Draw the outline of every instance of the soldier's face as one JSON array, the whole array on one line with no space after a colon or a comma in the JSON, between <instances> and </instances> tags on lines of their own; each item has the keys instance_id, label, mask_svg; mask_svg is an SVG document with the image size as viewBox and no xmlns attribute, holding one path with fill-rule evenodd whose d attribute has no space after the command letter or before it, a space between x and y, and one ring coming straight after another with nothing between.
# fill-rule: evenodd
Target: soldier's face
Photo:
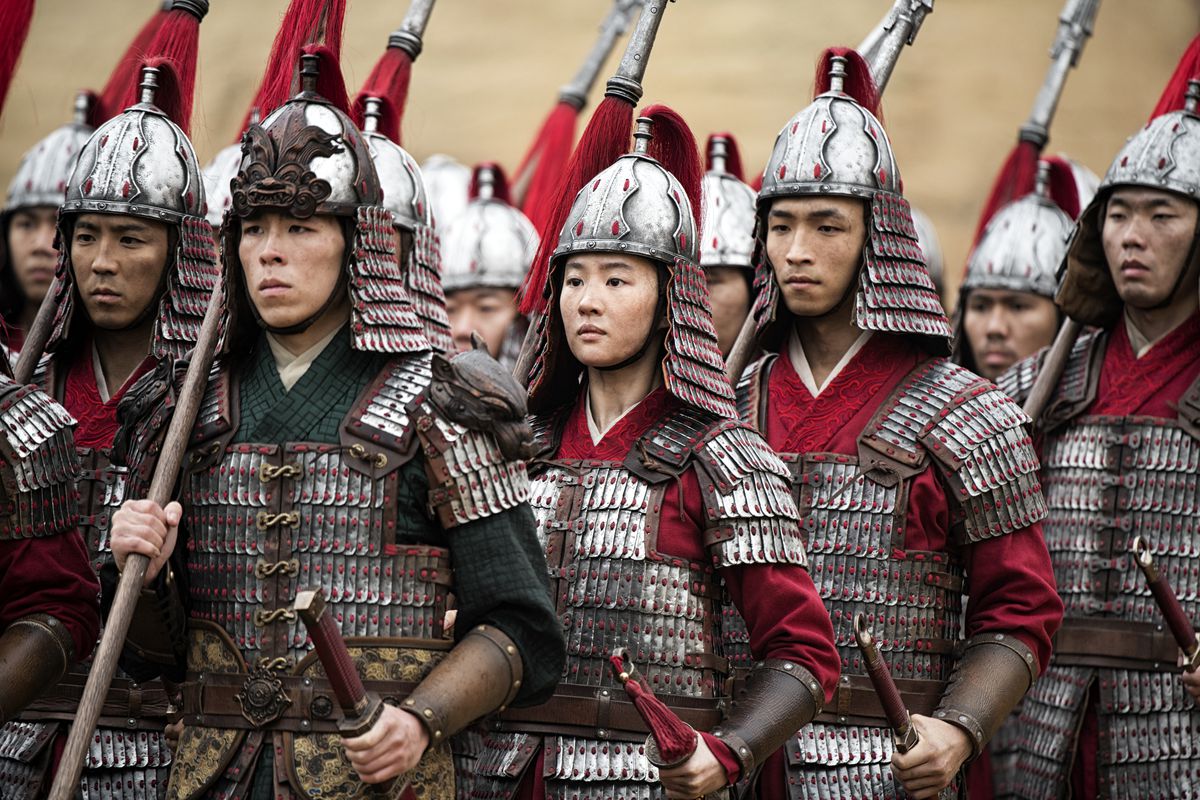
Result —
<instances>
[{"instance_id":1,"label":"soldier's face","mask_svg":"<svg viewBox=\"0 0 1200 800\"><path fill-rule=\"evenodd\" d=\"M1182 291L1195 294L1197 284L1198 262L1185 263L1191 250L1197 224L1197 204L1186 197L1171 192L1139 187L1122 187L1115 190L1109 200L1103 221L1102 240L1109 270L1119 295L1127 305L1141 309L1152 309L1171 302L1173 292ZM1180 277L1184 270L1192 271L1190 279Z\"/></svg>"},{"instance_id":2,"label":"soldier's face","mask_svg":"<svg viewBox=\"0 0 1200 800\"><path fill-rule=\"evenodd\" d=\"M499 356L504 341L518 314L515 292L509 289L495 288L460 289L446 294L446 306L454 342L457 349L465 351L472 348L471 333L476 332L483 338L491 355L495 358Z\"/></svg>"},{"instance_id":3,"label":"soldier's face","mask_svg":"<svg viewBox=\"0 0 1200 800\"><path fill-rule=\"evenodd\" d=\"M40 304L53 279L57 258L54 242L56 226L56 207L36 207L15 211L10 218L8 230L8 247L10 260L18 287L25 300L34 304Z\"/></svg>"},{"instance_id":4,"label":"soldier's face","mask_svg":"<svg viewBox=\"0 0 1200 800\"><path fill-rule=\"evenodd\" d=\"M727 356L732 348L750 307L750 287L747 278L748 269L736 267L723 267L718 266L705 268L712 309L713 320L718 336L718 344L722 355Z\"/></svg>"},{"instance_id":5,"label":"soldier's face","mask_svg":"<svg viewBox=\"0 0 1200 800\"><path fill-rule=\"evenodd\" d=\"M71 256L78 292L88 316L95 326L103 330L122 330L134 324L144 313L156 295L168 257L169 238L167 226L163 223L132 216L101 214L83 214L75 220L71 240Z\"/></svg>"},{"instance_id":6,"label":"soldier's face","mask_svg":"<svg viewBox=\"0 0 1200 800\"><path fill-rule=\"evenodd\" d=\"M271 328L286 328L303 322L320 311L336 288L342 270L345 245L343 231L337 219L326 214L300 219L275 212L269 212L242 220L239 253L248 294L262 320Z\"/></svg>"},{"instance_id":7,"label":"soldier's face","mask_svg":"<svg viewBox=\"0 0 1200 800\"><path fill-rule=\"evenodd\" d=\"M768 213L766 242L767 254L788 310L798 317L821 317L843 305L852 297L851 286L856 281L866 236L862 201L853 198L814 196L775 200Z\"/></svg>"},{"instance_id":8,"label":"soldier's face","mask_svg":"<svg viewBox=\"0 0 1200 800\"><path fill-rule=\"evenodd\" d=\"M606 367L618 364L634 355L643 345L651 331L658 301L658 270L648 259L624 254L597 253L572 256L565 266L559 304L568 345L574 356L586 367Z\"/></svg>"},{"instance_id":9,"label":"soldier's face","mask_svg":"<svg viewBox=\"0 0 1200 800\"><path fill-rule=\"evenodd\" d=\"M977 372L993 381L1016 362L1051 344L1057 330L1058 318L1056 306L1051 299L1029 292L977 288L970 290L964 310L964 328Z\"/></svg>"}]
</instances>

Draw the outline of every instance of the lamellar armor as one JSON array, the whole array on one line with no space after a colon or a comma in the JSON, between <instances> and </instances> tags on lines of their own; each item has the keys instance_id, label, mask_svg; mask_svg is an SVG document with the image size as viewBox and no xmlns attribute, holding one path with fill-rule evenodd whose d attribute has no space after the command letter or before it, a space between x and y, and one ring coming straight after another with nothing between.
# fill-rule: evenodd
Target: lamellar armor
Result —
<instances>
[{"instance_id":1,"label":"lamellar armor","mask_svg":"<svg viewBox=\"0 0 1200 800\"><path fill-rule=\"evenodd\" d=\"M412 239L411 249L402 268L405 278L405 287L423 326L427 338L435 351L451 353L454 349L445 303L439 242L420 167L408 152L378 131L380 105L377 99L367 98L363 133L377 172L383 193L383 206L391 212L396 229Z\"/></svg>"},{"instance_id":2,"label":"lamellar armor","mask_svg":"<svg viewBox=\"0 0 1200 800\"><path fill-rule=\"evenodd\" d=\"M996 746L1015 760L1012 784L1002 788L1016 798L1060 795L1069 784L1072 761L1062 754L1075 752L1079 727L1093 687L1100 693L1095 705L1099 726L1098 787L1103 797L1189 797L1200 781L1200 714L1178 677L1178 647L1168 631L1132 552L1132 542L1140 534L1152 543L1153 555L1191 620L1200 620L1200 569L1196 545L1200 532L1200 381L1182 393L1176 418L1091 415L1085 412L1095 399L1109 333L1090 329L1078 338L1044 416L1043 481L1049 513L1044 530L1065 615L1050 668L1027 698L1018 721L1004 728ZM1101 210L1116 186L1129 185L1168 190L1200 201L1200 175L1193 155L1200 149L1200 121L1195 114L1195 82L1187 109L1159 116L1130 139L1115 160L1092 203L1082 216L1068 251L1064 310L1076 319L1094 324L1120 324L1121 307L1099 247ZM1001 386L1020 401L1028 395L1046 357L1044 352L1018 363L1001 378Z\"/></svg>"}]
</instances>

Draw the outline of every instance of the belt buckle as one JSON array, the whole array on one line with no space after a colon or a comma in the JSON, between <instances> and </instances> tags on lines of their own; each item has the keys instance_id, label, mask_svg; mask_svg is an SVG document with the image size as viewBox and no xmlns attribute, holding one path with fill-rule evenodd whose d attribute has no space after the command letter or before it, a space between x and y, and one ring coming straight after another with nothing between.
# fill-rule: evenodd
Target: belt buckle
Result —
<instances>
[{"instance_id":1,"label":"belt buckle","mask_svg":"<svg viewBox=\"0 0 1200 800\"><path fill-rule=\"evenodd\" d=\"M285 710L292 704L292 700L286 693L278 672L286 664L286 660L277 659L273 661L260 661L249 674L240 692L234 696L241 707L242 716L256 728L260 728L280 718Z\"/></svg>"}]
</instances>

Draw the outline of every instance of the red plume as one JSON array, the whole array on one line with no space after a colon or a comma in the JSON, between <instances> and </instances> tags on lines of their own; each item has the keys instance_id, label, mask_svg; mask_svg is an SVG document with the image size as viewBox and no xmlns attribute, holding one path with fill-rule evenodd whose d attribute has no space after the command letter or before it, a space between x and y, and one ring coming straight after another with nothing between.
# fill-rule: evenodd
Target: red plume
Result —
<instances>
[{"instance_id":1,"label":"red plume","mask_svg":"<svg viewBox=\"0 0 1200 800\"><path fill-rule=\"evenodd\" d=\"M158 67L158 87L155 92L154 104L170 119L187 133L187 117L191 112L190 90L180 78L174 60L159 56L146 59L141 66Z\"/></svg>"},{"instance_id":2,"label":"red plume","mask_svg":"<svg viewBox=\"0 0 1200 800\"><path fill-rule=\"evenodd\" d=\"M720 137L726 140L725 170L740 181L745 182L743 167L740 151L736 138L729 132L724 133L715 133L710 135L706 144L706 169L711 171L712 167L711 151L714 138Z\"/></svg>"},{"instance_id":3,"label":"red plume","mask_svg":"<svg viewBox=\"0 0 1200 800\"><path fill-rule=\"evenodd\" d=\"M242 131L248 126L252 115L256 109L261 117L265 117L288 100L295 93L293 89L302 48L308 44L325 44L337 61L341 51L343 25L347 0L292 0L284 16L273 44L263 79L242 125Z\"/></svg>"},{"instance_id":4,"label":"red plume","mask_svg":"<svg viewBox=\"0 0 1200 800\"><path fill-rule=\"evenodd\" d=\"M30 28L34 7L34 0L5 0L0 6L0 110L2 110L22 50Z\"/></svg>"},{"instance_id":5,"label":"red plume","mask_svg":"<svg viewBox=\"0 0 1200 800\"><path fill-rule=\"evenodd\" d=\"M350 103L344 77L338 57L329 47L323 45L311 44L303 47L301 52L306 55L315 55L319 58L318 66L319 72L317 80L316 91L332 105L348 114L350 110Z\"/></svg>"},{"instance_id":6,"label":"red plume","mask_svg":"<svg viewBox=\"0 0 1200 800\"><path fill-rule=\"evenodd\" d=\"M703 168L695 139L686 122L676 111L664 105L653 105L643 109L640 116L653 119L653 137L649 144L648 154L659 162L678 179L689 200L698 230L701 224L702 208L701 192L702 188Z\"/></svg>"},{"instance_id":7,"label":"red plume","mask_svg":"<svg viewBox=\"0 0 1200 800\"><path fill-rule=\"evenodd\" d=\"M369 96L381 100L379 131L397 144L402 145L402 123L410 84L413 61L408 52L400 47L388 47L378 61L354 101L351 118L361 128L365 120L365 101Z\"/></svg>"},{"instance_id":8,"label":"red plume","mask_svg":"<svg viewBox=\"0 0 1200 800\"><path fill-rule=\"evenodd\" d=\"M843 91L875 116L882 124L883 118L881 94L875 84L868 65L860 54L852 48L844 47L830 47L825 50L819 59L814 84L814 97L830 90L830 73L833 57L840 56L847 60L847 72L843 84Z\"/></svg>"},{"instance_id":9,"label":"red plume","mask_svg":"<svg viewBox=\"0 0 1200 800\"><path fill-rule=\"evenodd\" d=\"M560 192L551 213L547 217L539 248L521 291L520 313L528 314L543 310L544 302L543 294L549 274L549 260L558 243L558 236L576 196L585 184L627 152L632 127L634 107L626 101L614 96L606 96L596 109L572 157L560 186Z\"/></svg>"},{"instance_id":10,"label":"red plume","mask_svg":"<svg viewBox=\"0 0 1200 800\"><path fill-rule=\"evenodd\" d=\"M662 764L669 765L681 764L694 754L698 740L698 733L655 696L644 680L634 668L627 666L624 651L610 657L610 665L654 738Z\"/></svg>"},{"instance_id":11,"label":"red plume","mask_svg":"<svg viewBox=\"0 0 1200 800\"><path fill-rule=\"evenodd\" d=\"M137 87L140 81L140 69L150 51L150 46L163 24L169 12L160 2L160 10L156 12L145 22L118 61L95 102L91 106L88 123L95 127L120 113L126 108L137 102Z\"/></svg>"},{"instance_id":12,"label":"red plume","mask_svg":"<svg viewBox=\"0 0 1200 800\"><path fill-rule=\"evenodd\" d=\"M978 244L987 225L998 210L1009 203L1034 191L1040 148L1033 142L1020 140L1009 154L997 177L979 220L973 243Z\"/></svg>"},{"instance_id":13,"label":"red plume","mask_svg":"<svg viewBox=\"0 0 1200 800\"><path fill-rule=\"evenodd\" d=\"M522 203L522 210L528 216L543 239L548 235L547 229L571 155L579 111L570 101L559 101L548 115L516 172L519 181L528 176L528 185Z\"/></svg>"},{"instance_id":14,"label":"red plume","mask_svg":"<svg viewBox=\"0 0 1200 800\"><path fill-rule=\"evenodd\" d=\"M1200 79L1200 35L1196 36L1189 44L1167 84L1150 118L1151 120L1163 114L1183 109L1189 80Z\"/></svg>"},{"instance_id":15,"label":"red plume","mask_svg":"<svg viewBox=\"0 0 1200 800\"><path fill-rule=\"evenodd\" d=\"M1072 219L1077 219L1082 211L1077 183L1073 167L1069 161L1061 156L1052 156L1043 159L1050 167L1048 191L1050 199Z\"/></svg>"},{"instance_id":16,"label":"red plume","mask_svg":"<svg viewBox=\"0 0 1200 800\"><path fill-rule=\"evenodd\" d=\"M477 199L479 192L478 179L483 170L490 169L492 173L492 189L494 198L511 205L511 198L509 182L506 174L500 164L493 162L484 162L479 164L474 168L469 188L469 199Z\"/></svg>"},{"instance_id":17,"label":"red plume","mask_svg":"<svg viewBox=\"0 0 1200 800\"><path fill-rule=\"evenodd\" d=\"M200 20L193 12L177 8L156 14L157 25L147 24L143 30L155 27L155 32L145 50L146 54L135 65L135 69L123 90L115 85L106 88L102 103L115 103L104 110L110 118L139 101L140 66L154 60L156 66L165 61L171 64L178 103L178 112L169 115L185 133L189 133L194 101Z\"/></svg>"}]
</instances>

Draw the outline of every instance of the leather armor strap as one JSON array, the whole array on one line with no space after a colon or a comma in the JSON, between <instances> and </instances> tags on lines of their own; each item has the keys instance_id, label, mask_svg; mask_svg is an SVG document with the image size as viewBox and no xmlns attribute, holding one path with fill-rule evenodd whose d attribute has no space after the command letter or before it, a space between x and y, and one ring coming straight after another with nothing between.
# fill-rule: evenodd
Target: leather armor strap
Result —
<instances>
[{"instance_id":1,"label":"leather armor strap","mask_svg":"<svg viewBox=\"0 0 1200 800\"><path fill-rule=\"evenodd\" d=\"M160 682L146 688L126 678L117 677L113 679L100 712L100 725L106 727L131 728L161 731L170 708L170 699ZM22 714L22 718L28 720L52 719L71 722L77 714L88 676L86 672L72 671L47 692L30 704Z\"/></svg>"},{"instance_id":2,"label":"leather armor strap","mask_svg":"<svg viewBox=\"0 0 1200 800\"><path fill-rule=\"evenodd\" d=\"M138 658L152 664L168 667L184 663L186 650L184 634L187 622L187 614L172 567L168 566L154 583L140 592L126 639L126 649Z\"/></svg>"},{"instance_id":3,"label":"leather armor strap","mask_svg":"<svg viewBox=\"0 0 1200 800\"><path fill-rule=\"evenodd\" d=\"M73 643L69 632L62 622L48 614L35 614L17 620L7 627L0 638L0 725L12 719L26 706L60 679L74 659Z\"/></svg>"},{"instance_id":4,"label":"leather armor strap","mask_svg":"<svg viewBox=\"0 0 1200 800\"><path fill-rule=\"evenodd\" d=\"M507 709L497 717L497 727L506 731L573 735L604 740L643 741L650 732L642 716L619 688L583 686L561 683L547 702L531 707ZM717 699L704 699L659 695L660 699L684 722L696 730L710 730L721 721L722 715Z\"/></svg>"},{"instance_id":5,"label":"leather armor strap","mask_svg":"<svg viewBox=\"0 0 1200 800\"><path fill-rule=\"evenodd\" d=\"M1054 664L1061 666L1080 666L1157 671L1175 671L1179 649L1171 633L1161 624L1112 619L1089 619L1065 618L1054 639Z\"/></svg>"},{"instance_id":6,"label":"leather armor strap","mask_svg":"<svg viewBox=\"0 0 1200 800\"><path fill-rule=\"evenodd\" d=\"M710 732L728 745L741 765L741 775L749 775L801 728L808 724L822 709L824 693L818 681L809 671L797 664L781 659L768 659L754 666L747 678L745 693L734 705L727 718Z\"/></svg>"},{"instance_id":7,"label":"leather armor strap","mask_svg":"<svg viewBox=\"0 0 1200 800\"><path fill-rule=\"evenodd\" d=\"M856 724L881 727L887 727L889 723L877 693L868 677L859 675L843 675L834 693L832 700L814 720L828 724ZM901 702L910 713L932 716L948 686L948 681L896 678L894 682L899 690Z\"/></svg>"},{"instance_id":8,"label":"leather armor strap","mask_svg":"<svg viewBox=\"0 0 1200 800\"><path fill-rule=\"evenodd\" d=\"M469 631L424 679L401 706L422 721L429 733L431 745L437 745L475 721L495 711L504 709L518 694L523 680L523 661L516 645L501 629L488 625L479 625Z\"/></svg>"},{"instance_id":9,"label":"leather armor strap","mask_svg":"<svg viewBox=\"0 0 1200 800\"><path fill-rule=\"evenodd\" d=\"M1015 636L1004 634L980 634L969 639L951 677L951 682L933 718L957 725L968 733L973 748L972 759L981 753L994 734L1036 679L1039 667L1033 652Z\"/></svg>"}]
</instances>

